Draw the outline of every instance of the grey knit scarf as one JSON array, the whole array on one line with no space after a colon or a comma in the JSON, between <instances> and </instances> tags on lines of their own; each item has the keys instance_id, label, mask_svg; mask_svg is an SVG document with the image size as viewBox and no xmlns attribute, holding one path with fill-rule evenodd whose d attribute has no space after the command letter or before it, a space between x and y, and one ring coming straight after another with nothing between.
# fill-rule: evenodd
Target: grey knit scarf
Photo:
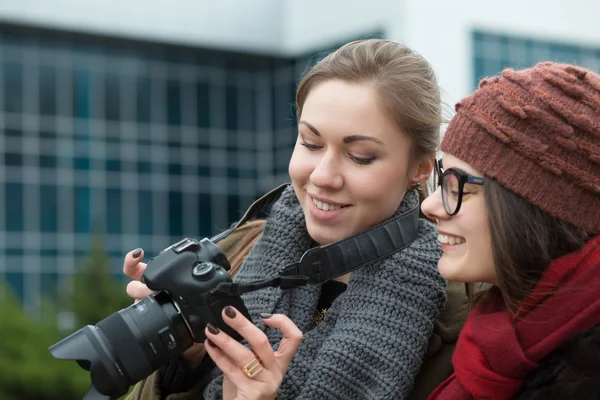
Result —
<instances>
[{"instance_id":1,"label":"grey knit scarf","mask_svg":"<svg viewBox=\"0 0 600 400\"><path fill-rule=\"evenodd\" d=\"M352 272L346 291L335 300L318 326L312 329L312 322L320 295L321 286L306 286L283 292L278 288L269 288L242 296L253 320L262 330L266 329L260 318L259 313L281 313L290 317L304 333L304 338L286 374L279 391L278 399L386 399L407 397L426 351L434 323L445 305L445 282L437 270L437 261L441 254L434 225L421 219L418 238L407 248L386 259ZM288 187L274 206L266 224L264 233L244 261L235 281L246 283L277 275L284 266L296 261L314 244L307 232L303 213L292 187ZM204 391L205 399L222 399L222 374L215 368L214 377ZM418 194L412 190L406 196L396 213L405 213L418 203ZM265 332L274 347L280 342L282 333L269 327Z\"/></svg>"}]
</instances>

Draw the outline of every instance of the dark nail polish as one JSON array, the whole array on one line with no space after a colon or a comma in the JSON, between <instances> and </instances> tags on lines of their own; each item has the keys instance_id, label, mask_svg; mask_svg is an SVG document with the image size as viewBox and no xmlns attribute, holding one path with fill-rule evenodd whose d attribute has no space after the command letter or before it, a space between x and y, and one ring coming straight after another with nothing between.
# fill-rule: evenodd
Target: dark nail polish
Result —
<instances>
[{"instance_id":1,"label":"dark nail polish","mask_svg":"<svg viewBox=\"0 0 600 400\"><path fill-rule=\"evenodd\" d=\"M224 310L227 317L231 318L232 319L236 317L236 312L234 308L230 306L226 306Z\"/></svg>"},{"instance_id":2,"label":"dark nail polish","mask_svg":"<svg viewBox=\"0 0 600 400\"><path fill-rule=\"evenodd\" d=\"M216 348L216 346L210 339L206 339L206 343L209 347Z\"/></svg>"},{"instance_id":3,"label":"dark nail polish","mask_svg":"<svg viewBox=\"0 0 600 400\"><path fill-rule=\"evenodd\" d=\"M211 334L216 335L220 333L220 330L211 324L209 323L208 322L207 327L208 329Z\"/></svg>"},{"instance_id":4,"label":"dark nail polish","mask_svg":"<svg viewBox=\"0 0 600 400\"><path fill-rule=\"evenodd\" d=\"M266 319L271 318L272 316L272 314L266 313L261 313L260 316L261 318Z\"/></svg>"},{"instance_id":5,"label":"dark nail polish","mask_svg":"<svg viewBox=\"0 0 600 400\"><path fill-rule=\"evenodd\" d=\"M133 258L138 258L141 254L142 250L143 249L139 248L135 250L132 255Z\"/></svg>"}]
</instances>

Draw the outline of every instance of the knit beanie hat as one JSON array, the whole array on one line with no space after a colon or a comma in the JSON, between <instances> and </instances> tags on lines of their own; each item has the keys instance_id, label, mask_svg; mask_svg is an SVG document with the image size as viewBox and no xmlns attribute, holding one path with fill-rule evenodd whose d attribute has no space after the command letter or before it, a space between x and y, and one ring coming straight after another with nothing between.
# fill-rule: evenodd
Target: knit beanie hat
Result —
<instances>
[{"instance_id":1,"label":"knit beanie hat","mask_svg":"<svg viewBox=\"0 0 600 400\"><path fill-rule=\"evenodd\" d=\"M600 233L600 76L577 66L545 62L528 69L519 70L505 69L500 76L483 79L475 92L456 105L457 113L448 126L441 145L442 151L460 159L554 217L571 223L590 235Z\"/></svg>"}]
</instances>

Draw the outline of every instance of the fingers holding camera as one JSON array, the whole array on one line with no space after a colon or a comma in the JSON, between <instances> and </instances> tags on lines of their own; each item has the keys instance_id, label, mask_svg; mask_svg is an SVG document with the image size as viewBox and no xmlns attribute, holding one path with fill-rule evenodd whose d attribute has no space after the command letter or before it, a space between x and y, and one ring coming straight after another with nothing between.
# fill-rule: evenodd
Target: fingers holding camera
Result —
<instances>
[{"instance_id":1,"label":"fingers holding camera","mask_svg":"<svg viewBox=\"0 0 600 400\"><path fill-rule=\"evenodd\" d=\"M155 292L149 289L146 285L139 281L135 280L128 283L126 289L128 296L137 301L138 301L151 294Z\"/></svg>"},{"instance_id":2,"label":"fingers holding camera","mask_svg":"<svg viewBox=\"0 0 600 400\"><path fill-rule=\"evenodd\" d=\"M139 248L128 253L125 258L123 268L123 272L129 277L135 280L140 280L148 264L140 262L143 258L144 253L143 249Z\"/></svg>"},{"instance_id":3,"label":"fingers holding camera","mask_svg":"<svg viewBox=\"0 0 600 400\"><path fill-rule=\"evenodd\" d=\"M274 399L288 367L302 339L302 333L290 319L283 315L275 315L265 314L261 315L266 325L281 330L284 337L280 343L278 351L274 352L266 335L239 312L232 307L226 307L223 311L223 320L243 337L251 345L252 350L242 345L224 332L211 325L206 328L207 339L205 343L206 350L217 366L222 370L226 377L223 388L225 398L248 399ZM226 392L234 395L225 396Z\"/></svg>"}]
</instances>

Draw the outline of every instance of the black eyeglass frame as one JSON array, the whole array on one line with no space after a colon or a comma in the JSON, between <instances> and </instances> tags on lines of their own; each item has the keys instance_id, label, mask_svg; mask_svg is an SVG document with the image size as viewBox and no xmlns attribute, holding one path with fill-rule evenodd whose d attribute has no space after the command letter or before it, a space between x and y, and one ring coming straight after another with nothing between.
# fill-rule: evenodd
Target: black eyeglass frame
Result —
<instances>
[{"instance_id":1,"label":"black eyeglass frame","mask_svg":"<svg viewBox=\"0 0 600 400\"><path fill-rule=\"evenodd\" d=\"M484 185L485 179L481 177L470 175L456 168L450 168L444 171L443 169L442 160L435 160L435 171L437 175L438 186L441 186L441 192L442 200L446 213L450 216L456 215L460 210L462 203L464 189L464 185L468 183L478 185ZM443 182L444 176L454 175L457 179L458 183L458 197L455 210L453 212L449 212L449 208L450 208L445 199L444 192L444 187Z\"/></svg>"}]
</instances>

